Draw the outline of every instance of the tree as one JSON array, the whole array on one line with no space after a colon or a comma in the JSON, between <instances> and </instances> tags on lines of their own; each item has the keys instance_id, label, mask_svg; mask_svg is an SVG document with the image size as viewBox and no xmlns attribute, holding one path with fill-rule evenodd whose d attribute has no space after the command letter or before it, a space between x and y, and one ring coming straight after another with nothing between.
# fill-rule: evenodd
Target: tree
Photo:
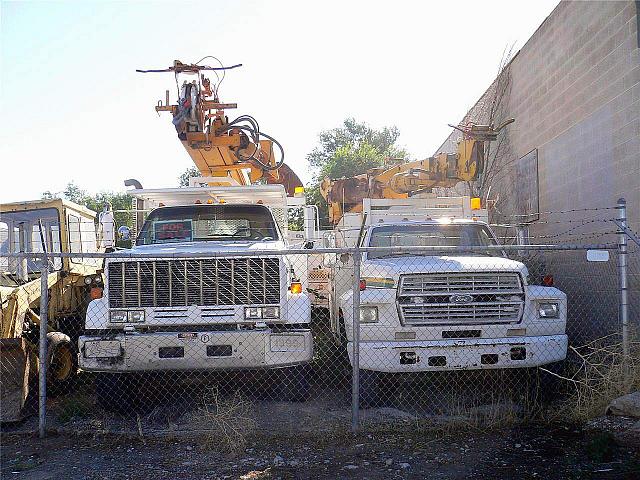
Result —
<instances>
[{"instance_id":1,"label":"tree","mask_svg":"<svg viewBox=\"0 0 640 480\"><path fill-rule=\"evenodd\" d=\"M497 141L486 144L485 155L485 166L484 171L477 181L468 184L471 195L486 198L488 191L495 182L513 170L515 159L510 147L508 131L504 130L499 133ZM481 115L483 122L497 127L507 119L509 114L509 98L511 90L511 79L510 64L513 57L513 45L504 51L499 65L497 77L484 95L485 99Z\"/></svg>"},{"instance_id":2,"label":"tree","mask_svg":"<svg viewBox=\"0 0 640 480\"><path fill-rule=\"evenodd\" d=\"M358 122L352 118L347 118L340 127L324 131L319 134L319 144L306 157L314 172L314 177L306 189L308 203L317 205L320 212L321 221L327 219L328 213L327 204L320 194L319 185L324 178L333 178L350 177L363 173L372 168L382 166L386 157L399 158L407 158L407 152L396 145L400 133L397 127L385 127L379 130L374 129L363 122Z\"/></svg>"},{"instance_id":3,"label":"tree","mask_svg":"<svg viewBox=\"0 0 640 480\"><path fill-rule=\"evenodd\" d=\"M190 167L181 174L178 179L179 181L179 186L182 187L188 187L189 185L189 179L192 177L196 177L200 176L200 172L195 166L191 166L193 167Z\"/></svg>"},{"instance_id":4,"label":"tree","mask_svg":"<svg viewBox=\"0 0 640 480\"><path fill-rule=\"evenodd\" d=\"M407 153L395 144L401 132L395 127L385 127L380 130L375 130L363 122L358 122L352 118L347 118L340 127L324 131L319 134L319 144L311 153L307 155L307 159L316 172L316 181L326 177L333 178L357 175L371 168L382 165L385 157L404 157Z\"/></svg>"}]
</instances>

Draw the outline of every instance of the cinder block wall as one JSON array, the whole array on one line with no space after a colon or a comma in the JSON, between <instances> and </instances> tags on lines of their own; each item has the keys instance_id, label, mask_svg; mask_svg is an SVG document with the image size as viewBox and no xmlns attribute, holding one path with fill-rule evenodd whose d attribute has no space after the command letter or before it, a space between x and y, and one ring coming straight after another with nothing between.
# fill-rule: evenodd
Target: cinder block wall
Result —
<instances>
[{"instance_id":1,"label":"cinder block wall","mask_svg":"<svg viewBox=\"0 0 640 480\"><path fill-rule=\"evenodd\" d=\"M640 57L638 29L640 2L626 1L576 2L561 2L512 60L505 70L510 84L497 120L513 117L517 120L505 133L503 149L507 156L504 169L492 183L491 198L500 193L499 210L506 215L516 213L514 179L518 160L534 149L538 150L539 202L540 212L614 206L619 196L627 199L629 223L636 231L640 230ZM596 271L594 264L586 265L582 257L577 255L555 255L549 270L564 278L566 288L572 290L574 298L584 297L583 311L592 310L586 302L610 297L611 289L616 287L614 257L605 277L591 279L588 271ZM531 224L532 235L561 239L572 239L569 229L582 219L613 218L615 210L587 213L579 212L544 218ZM487 106L493 97L495 82L462 121L487 122ZM632 312L638 322L640 297L639 264L632 267ZM614 303L598 314L599 319L589 314L590 322L616 322L618 305ZM601 221L576 229L577 233L614 231L616 226ZM454 132L437 151L452 151L460 135ZM588 242L615 241L612 235L585 237ZM504 221L505 217L495 213L494 220Z\"/></svg>"},{"instance_id":2,"label":"cinder block wall","mask_svg":"<svg viewBox=\"0 0 640 480\"><path fill-rule=\"evenodd\" d=\"M640 57L638 30L638 2L628 1L592 2L567 2L560 3L509 64L510 85L501 117L514 117L517 122L509 127L506 134L515 161L534 149L538 148L540 211L551 211L612 205L619 196L626 196L631 221L640 224L640 82ZM482 108L492 92L490 87L485 94L469 112L463 121L485 122L486 107ZM451 151L459 136L455 131L437 151ZM513 175L496 180L495 189L513 182Z\"/></svg>"}]
</instances>

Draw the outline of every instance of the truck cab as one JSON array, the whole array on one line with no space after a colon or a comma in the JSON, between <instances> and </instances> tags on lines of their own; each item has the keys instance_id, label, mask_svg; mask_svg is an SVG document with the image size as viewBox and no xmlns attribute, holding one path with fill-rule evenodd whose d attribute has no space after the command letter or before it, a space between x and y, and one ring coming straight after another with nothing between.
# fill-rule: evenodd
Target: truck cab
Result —
<instances>
[{"instance_id":1,"label":"truck cab","mask_svg":"<svg viewBox=\"0 0 640 480\"><path fill-rule=\"evenodd\" d=\"M32 358L38 350L39 341L42 258L38 254L48 253L48 272L47 276L48 296L47 354L48 368L47 382L50 393L62 392L72 387L77 373L77 340L83 329L86 307L91 297L99 295L103 286L102 259L86 257L82 255L99 253L112 246L114 226L112 212L105 209L96 225L96 213L82 206L63 199L43 199L0 204L0 364L3 380L1 421L19 421L29 390L29 379L34 376L33 368L40 364ZM60 254L77 254L71 257Z\"/></svg>"},{"instance_id":2,"label":"truck cab","mask_svg":"<svg viewBox=\"0 0 640 480\"><path fill-rule=\"evenodd\" d=\"M108 258L105 267L106 283L103 297L90 303L87 313L84 336L80 338L80 367L84 370L109 374L109 387L120 384L127 374L137 372L292 368L291 374L299 375L295 368L312 360L313 342L309 327L311 306L309 298L302 290L295 268L286 255L286 193L281 185L245 187L192 187L172 189L137 189L130 192L148 214L135 238L135 245L125 258ZM112 400L100 397L101 391L98 387L99 400L105 405Z\"/></svg>"},{"instance_id":3,"label":"truck cab","mask_svg":"<svg viewBox=\"0 0 640 480\"><path fill-rule=\"evenodd\" d=\"M530 284L527 268L523 263L510 259L498 248L498 242L486 221L486 211L471 209L469 197L439 199L430 197L398 200L370 200L365 203L360 228L348 216L334 234L343 241L350 238L362 248L359 319L360 334L359 365L363 375L363 384L371 391L362 393L363 403L374 397L377 374L388 373L533 367L563 360L567 352L566 319L566 295L556 288ZM349 357L353 362L353 291L348 280L341 279L351 267L337 258L333 267L335 288L332 296L334 323L346 338ZM455 252L437 252L438 247L457 247ZM424 247L430 250L421 252L407 247Z\"/></svg>"}]
</instances>

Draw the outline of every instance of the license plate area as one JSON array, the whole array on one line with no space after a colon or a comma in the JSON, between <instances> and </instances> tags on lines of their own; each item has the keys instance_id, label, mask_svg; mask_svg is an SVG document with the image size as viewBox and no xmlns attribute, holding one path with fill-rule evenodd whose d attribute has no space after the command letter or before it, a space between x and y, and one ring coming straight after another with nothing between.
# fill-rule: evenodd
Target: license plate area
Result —
<instances>
[{"instance_id":1,"label":"license plate area","mask_svg":"<svg viewBox=\"0 0 640 480\"><path fill-rule=\"evenodd\" d=\"M98 340L94 341L89 341L84 343L84 354L85 358L112 358L121 356L123 352L121 342L117 340Z\"/></svg>"},{"instance_id":2,"label":"license plate area","mask_svg":"<svg viewBox=\"0 0 640 480\"><path fill-rule=\"evenodd\" d=\"M270 335L270 352L301 352L305 351L305 337L302 335Z\"/></svg>"}]
</instances>

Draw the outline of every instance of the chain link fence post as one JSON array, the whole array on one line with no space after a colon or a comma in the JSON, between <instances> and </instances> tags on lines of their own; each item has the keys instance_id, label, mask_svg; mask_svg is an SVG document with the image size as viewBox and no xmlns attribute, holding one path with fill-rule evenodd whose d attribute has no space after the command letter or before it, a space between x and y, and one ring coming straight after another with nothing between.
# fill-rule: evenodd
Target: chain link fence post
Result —
<instances>
[{"instance_id":1,"label":"chain link fence post","mask_svg":"<svg viewBox=\"0 0 640 480\"><path fill-rule=\"evenodd\" d=\"M353 352L352 356L353 360L352 365L352 424L351 428L353 433L356 433L359 427L359 411L360 389L359 366L360 332L360 275L361 253L357 246L353 255L353 311Z\"/></svg>"},{"instance_id":2,"label":"chain link fence post","mask_svg":"<svg viewBox=\"0 0 640 480\"><path fill-rule=\"evenodd\" d=\"M41 288L39 315L40 322L39 331L39 437L44 439L46 426L46 389L48 362L47 347L48 313L49 302L48 287L48 277L49 271L48 256L45 250L42 257L41 276L41 281L40 290Z\"/></svg>"},{"instance_id":3,"label":"chain link fence post","mask_svg":"<svg viewBox=\"0 0 640 480\"><path fill-rule=\"evenodd\" d=\"M619 223L618 236L618 263L619 285L619 310L622 332L623 360L623 371L625 388L628 388L630 379L629 364L630 349L629 342L628 296L628 265L627 236L625 231L626 223L626 199L620 198L617 203L617 208L618 212L617 219Z\"/></svg>"}]
</instances>

